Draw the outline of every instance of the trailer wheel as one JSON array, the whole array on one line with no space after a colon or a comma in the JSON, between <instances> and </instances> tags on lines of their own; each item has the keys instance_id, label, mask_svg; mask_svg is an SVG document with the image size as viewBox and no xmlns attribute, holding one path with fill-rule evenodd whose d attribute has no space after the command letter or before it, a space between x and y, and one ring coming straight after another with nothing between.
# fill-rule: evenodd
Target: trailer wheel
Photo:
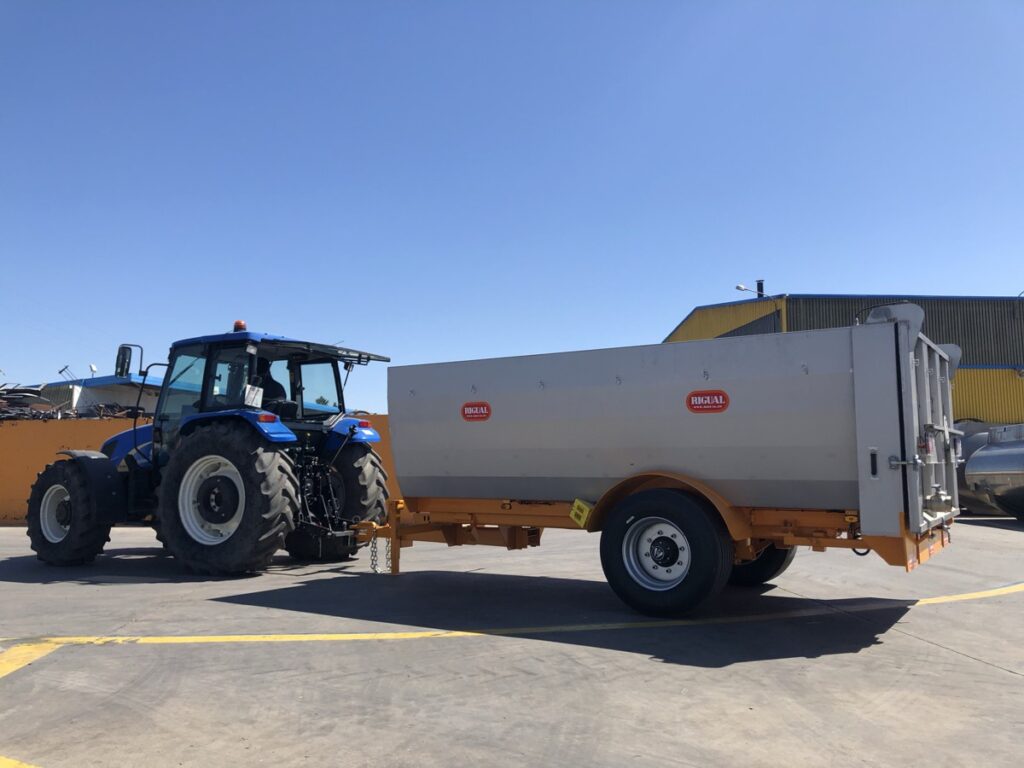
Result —
<instances>
[{"instance_id":1,"label":"trailer wheel","mask_svg":"<svg viewBox=\"0 0 1024 768\"><path fill-rule=\"evenodd\" d=\"M284 547L292 559L301 562L342 562L352 559L359 547L340 537L318 536L303 525L286 536Z\"/></svg>"},{"instance_id":2,"label":"trailer wheel","mask_svg":"<svg viewBox=\"0 0 1024 768\"><path fill-rule=\"evenodd\" d=\"M732 542L722 520L714 510L690 495L670 489L656 489L628 496L612 510L603 528L600 546L602 566L610 586L625 603L642 613L661 616L682 614L696 609L721 591L731 571L733 551Z\"/></svg>"},{"instance_id":3,"label":"trailer wheel","mask_svg":"<svg viewBox=\"0 0 1024 768\"><path fill-rule=\"evenodd\" d=\"M728 583L735 586L749 587L762 585L783 573L791 565L796 553L796 547L780 548L770 543L754 560L734 564Z\"/></svg>"},{"instance_id":4,"label":"trailer wheel","mask_svg":"<svg viewBox=\"0 0 1024 768\"><path fill-rule=\"evenodd\" d=\"M109 540L110 524L99 524L95 518L88 486L82 470L71 461L59 461L48 466L39 474L28 499L27 534L38 559L52 565L75 566L92 562Z\"/></svg>"},{"instance_id":5,"label":"trailer wheel","mask_svg":"<svg viewBox=\"0 0 1024 768\"><path fill-rule=\"evenodd\" d=\"M246 423L220 422L198 428L182 438L172 453L159 487L159 532L168 550L190 570L199 573L218 575L237 574L264 569L287 535L293 528L298 508L298 483L291 458L285 451L265 442Z\"/></svg>"}]
</instances>

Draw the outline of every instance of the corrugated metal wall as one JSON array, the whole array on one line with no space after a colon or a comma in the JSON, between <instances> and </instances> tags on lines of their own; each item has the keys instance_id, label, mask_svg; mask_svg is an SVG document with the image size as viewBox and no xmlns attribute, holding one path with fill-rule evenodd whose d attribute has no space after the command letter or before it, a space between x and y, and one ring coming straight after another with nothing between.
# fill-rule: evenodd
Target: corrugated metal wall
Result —
<instances>
[{"instance_id":1,"label":"corrugated metal wall","mask_svg":"<svg viewBox=\"0 0 1024 768\"><path fill-rule=\"evenodd\" d=\"M665 341L679 341L767 333L779 330L797 331L850 326L860 312L862 321L868 308L881 304L911 300L925 310L924 333L937 343L957 343L963 351L961 367L954 381L954 413L958 419L976 419L988 422L1024 423L1024 379L1017 372L1024 370L1024 301L1015 298L879 296L790 296L779 299L781 314L765 307L768 299L696 308Z\"/></svg>"},{"instance_id":2,"label":"corrugated metal wall","mask_svg":"<svg viewBox=\"0 0 1024 768\"><path fill-rule=\"evenodd\" d=\"M713 306L696 308L666 337L665 342L686 341L713 338L728 334L735 335L738 328L748 326L755 327L757 321L769 316L784 320L786 298L764 298ZM779 320L769 321L774 323L775 327L769 330L747 331L751 333L764 333L779 329Z\"/></svg>"},{"instance_id":3,"label":"corrugated metal wall","mask_svg":"<svg viewBox=\"0 0 1024 768\"><path fill-rule=\"evenodd\" d=\"M851 326L857 312L878 304L908 300L922 307L925 312L924 334L941 343L955 343L961 346L964 354L962 365L995 365L1019 368L1024 366L1024 301L1010 298L925 298L900 296L840 297L789 297L787 304L787 326L790 331Z\"/></svg>"},{"instance_id":4,"label":"corrugated metal wall","mask_svg":"<svg viewBox=\"0 0 1024 768\"><path fill-rule=\"evenodd\" d=\"M773 333L778 332L782 330L781 319L781 312L775 311L730 331L720 334L718 338Z\"/></svg>"},{"instance_id":5,"label":"corrugated metal wall","mask_svg":"<svg viewBox=\"0 0 1024 768\"><path fill-rule=\"evenodd\" d=\"M1024 378L1020 377L1015 369L994 369L962 368L957 372L953 382L954 415L958 419L974 419L985 422L1004 423L1024 423Z\"/></svg>"}]
</instances>

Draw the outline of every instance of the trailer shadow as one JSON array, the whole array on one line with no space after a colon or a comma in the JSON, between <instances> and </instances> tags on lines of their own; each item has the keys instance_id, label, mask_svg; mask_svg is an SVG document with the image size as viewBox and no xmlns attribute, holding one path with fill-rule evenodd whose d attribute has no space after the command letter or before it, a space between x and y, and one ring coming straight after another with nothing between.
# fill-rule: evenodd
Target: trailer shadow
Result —
<instances>
[{"instance_id":1,"label":"trailer shadow","mask_svg":"<svg viewBox=\"0 0 1024 768\"><path fill-rule=\"evenodd\" d=\"M682 620L659 620L635 614L621 604L605 583L587 580L481 573L422 571L389 578L354 571L278 589L217 598L220 602L309 613L374 623L371 627L348 630L370 632L427 628L448 631L470 631L498 637L524 638L642 654L672 664L717 668L744 662L858 653L881 642L881 637L908 612L914 601L870 598L823 601L794 597L768 586L758 589L727 589L712 609Z\"/></svg>"}]
</instances>

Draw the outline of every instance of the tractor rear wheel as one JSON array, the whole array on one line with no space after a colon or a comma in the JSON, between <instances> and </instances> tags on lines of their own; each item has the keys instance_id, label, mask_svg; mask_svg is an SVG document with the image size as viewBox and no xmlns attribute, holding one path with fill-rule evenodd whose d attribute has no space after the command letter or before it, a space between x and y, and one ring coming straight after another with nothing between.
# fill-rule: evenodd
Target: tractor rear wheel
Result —
<instances>
[{"instance_id":1,"label":"tractor rear wheel","mask_svg":"<svg viewBox=\"0 0 1024 768\"><path fill-rule=\"evenodd\" d=\"M386 517L388 493L387 484L388 476L382 465L381 457L367 443L354 443L342 449L331 470L331 478L336 497L340 504L342 518L353 523L368 520L381 523ZM346 539L321 536L319 532L307 526L299 525L285 540L284 547L293 559L302 562L342 562L350 559L356 554L358 547Z\"/></svg>"},{"instance_id":2,"label":"tractor rear wheel","mask_svg":"<svg viewBox=\"0 0 1024 768\"><path fill-rule=\"evenodd\" d=\"M239 422L219 422L195 428L194 432L184 436L172 452L159 487L159 532L168 550L190 570L203 574L226 575L262 570L282 545L285 537L293 528L298 509L299 488L292 461L286 452L261 439L249 425Z\"/></svg>"},{"instance_id":3,"label":"tractor rear wheel","mask_svg":"<svg viewBox=\"0 0 1024 768\"><path fill-rule=\"evenodd\" d=\"M39 474L28 499L27 532L33 549L39 559L51 565L74 566L92 562L109 540L110 524L99 524L95 518L91 497L84 473L73 461L59 461L49 465Z\"/></svg>"},{"instance_id":4,"label":"tractor rear wheel","mask_svg":"<svg viewBox=\"0 0 1024 768\"><path fill-rule=\"evenodd\" d=\"M732 567L733 545L721 517L707 504L688 494L670 489L654 489L629 496L612 509L602 531L600 549L602 566L610 586L622 600L637 611L658 616L683 614L696 609L717 595L724 586Z\"/></svg>"},{"instance_id":5,"label":"tractor rear wheel","mask_svg":"<svg viewBox=\"0 0 1024 768\"><path fill-rule=\"evenodd\" d=\"M356 443L345 447L341 452L334 464L334 468L341 475L345 496L342 512L344 518L354 522L368 520L381 523L387 516L387 502L389 495L387 484L388 476L382 465L382 459L370 445L365 443Z\"/></svg>"},{"instance_id":6,"label":"tractor rear wheel","mask_svg":"<svg viewBox=\"0 0 1024 768\"><path fill-rule=\"evenodd\" d=\"M785 571L791 565L796 553L796 547L780 548L771 543L753 560L734 564L729 580L729 585L751 587L761 585L773 579Z\"/></svg>"}]
</instances>

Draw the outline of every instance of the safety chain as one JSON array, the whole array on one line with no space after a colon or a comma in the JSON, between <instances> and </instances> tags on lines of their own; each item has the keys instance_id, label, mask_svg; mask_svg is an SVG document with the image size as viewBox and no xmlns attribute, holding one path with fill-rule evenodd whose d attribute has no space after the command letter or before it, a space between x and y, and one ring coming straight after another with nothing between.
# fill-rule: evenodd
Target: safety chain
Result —
<instances>
[{"instance_id":1,"label":"safety chain","mask_svg":"<svg viewBox=\"0 0 1024 768\"><path fill-rule=\"evenodd\" d=\"M373 573L380 574L381 570L379 567L378 558L377 535L376 529L374 529L372 533L370 544L370 568Z\"/></svg>"},{"instance_id":2,"label":"safety chain","mask_svg":"<svg viewBox=\"0 0 1024 768\"><path fill-rule=\"evenodd\" d=\"M374 528L370 542L370 567L372 572L377 574L390 573L392 564L392 546L390 537L386 538L385 561L387 570L382 569L379 564L378 543L378 529Z\"/></svg>"}]
</instances>

